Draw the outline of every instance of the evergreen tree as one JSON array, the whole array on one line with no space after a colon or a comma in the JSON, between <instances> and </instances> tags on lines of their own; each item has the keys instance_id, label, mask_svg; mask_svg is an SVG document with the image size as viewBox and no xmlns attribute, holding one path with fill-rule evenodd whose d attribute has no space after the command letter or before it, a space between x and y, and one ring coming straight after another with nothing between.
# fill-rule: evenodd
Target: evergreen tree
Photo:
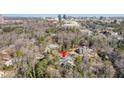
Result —
<instances>
[{"instance_id":1,"label":"evergreen tree","mask_svg":"<svg viewBox=\"0 0 124 93\"><path fill-rule=\"evenodd\" d=\"M62 18L60 14L58 16L59 23L62 24Z\"/></svg>"},{"instance_id":2,"label":"evergreen tree","mask_svg":"<svg viewBox=\"0 0 124 93\"><path fill-rule=\"evenodd\" d=\"M64 19L65 19L66 21L67 17L64 13L63 18Z\"/></svg>"}]
</instances>

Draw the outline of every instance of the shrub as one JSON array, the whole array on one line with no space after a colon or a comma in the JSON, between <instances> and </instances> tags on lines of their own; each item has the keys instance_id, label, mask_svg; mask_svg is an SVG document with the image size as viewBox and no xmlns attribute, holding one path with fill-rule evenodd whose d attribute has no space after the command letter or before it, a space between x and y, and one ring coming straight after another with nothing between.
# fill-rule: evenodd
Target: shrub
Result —
<instances>
[{"instance_id":1,"label":"shrub","mask_svg":"<svg viewBox=\"0 0 124 93\"><path fill-rule=\"evenodd\" d=\"M13 70L14 67L12 65L8 66L5 65L3 68L3 70Z\"/></svg>"},{"instance_id":2,"label":"shrub","mask_svg":"<svg viewBox=\"0 0 124 93\"><path fill-rule=\"evenodd\" d=\"M23 56L24 55L22 51L18 50L16 52L16 56L19 58Z\"/></svg>"},{"instance_id":3,"label":"shrub","mask_svg":"<svg viewBox=\"0 0 124 93\"><path fill-rule=\"evenodd\" d=\"M78 56L76 59L76 64L75 62L76 66L80 66L83 60L82 61L82 57Z\"/></svg>"},{"instance_id":4,"label":"shrub","mask_svg":"<svg viewBox=\"0 0 124 93\"><path fill-rule=\"evenodd\" d=\"M43 61L37 63L35 66L36 77L39 78L41 78L45 77L45 73L47 66L48 61L45 59L41 60Z\"/></svg>"},{"instance_id":5,"label":"shrub","mask_svg":"<svg viewBox=\"0 0 124 93\"><path fill-rule=\"evenodd\" d=\"M15 27L11 27L7 26L9 27L4 27L3 30L3 32L10 32L16 29Z\"/></svg>"},{"instance_id":6,"label":"shrub","mask_svg":"<svg viewBox=\"0 0 124 93\"><path fill-rule=\"evenodd\" d=\"M38 42L41 43L46 39L42 36L38 38Z\"/></svg>"}]
</instances>

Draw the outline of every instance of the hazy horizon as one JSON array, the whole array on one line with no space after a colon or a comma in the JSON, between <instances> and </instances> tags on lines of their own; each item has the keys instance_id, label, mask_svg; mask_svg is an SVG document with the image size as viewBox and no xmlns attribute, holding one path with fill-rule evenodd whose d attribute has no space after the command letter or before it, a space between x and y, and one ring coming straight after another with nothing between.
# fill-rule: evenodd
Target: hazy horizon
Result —
<instances>
[{"instance_id":1,"label":"hazy horizon","mask_svg":"<svg viewBox=\"0 0 124 93\"><path fill-rule=\"evenodd\" d=\"M3 16L12 17L56 17L59 15L57 14L3 14ZM73 16L77 17L81 16L82 17L95 17L93 16L98 17L102 16L105 17L124 17L124 14L65 14L65 15L69 16ZM64 15L64 14L60 14L63 15Z\"/></svg>"}]
</instances>

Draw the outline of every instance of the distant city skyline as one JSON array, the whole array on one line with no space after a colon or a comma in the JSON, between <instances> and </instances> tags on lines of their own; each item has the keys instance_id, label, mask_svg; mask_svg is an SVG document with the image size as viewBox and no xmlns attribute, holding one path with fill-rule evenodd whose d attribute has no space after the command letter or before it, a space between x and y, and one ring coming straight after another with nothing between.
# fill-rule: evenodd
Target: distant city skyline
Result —
<instances>
[{"instance_id":1,"label":"distant city skyline","mask_svg":"<svg viewBox=\"0 0 124 93\"><path fill-rule=\"evenodd\" d=\"M57 14L3 14L3 16L12 17L56 17L59 15ZM107 17L124 17L124 14L66 14L65 15L69 16L73 16L78 17L80 16L85 17L95 17L93 16L98 17L102 16ZM60 15L64 15L65 14L62 14Z\"/></svg>"}]
</instances>

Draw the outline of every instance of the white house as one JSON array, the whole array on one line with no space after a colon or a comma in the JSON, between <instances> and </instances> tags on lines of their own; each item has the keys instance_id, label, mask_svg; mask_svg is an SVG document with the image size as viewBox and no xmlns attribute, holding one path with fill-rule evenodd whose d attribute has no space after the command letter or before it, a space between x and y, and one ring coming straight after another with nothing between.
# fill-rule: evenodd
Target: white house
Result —
<instances>
[{"instance_id":1,"label":"white house","mask_svg":"<svg viewBox=\"0 0 124 93\"><path fill-rule=\"evenodd\" d=\"M62 27L67 28L74 28L72 27L79 28L80 26L80 24L78 22L74 21L70 21L64 20L63 23Z\"/></svg>"},{"instance_id":2,"label":"white house","mask_svg":"<svg viewBox=\"0 0 124 93\"><path fill-rule=\"evenodd\" d=\"M83 33L81 34L84 34L90 36L94 33L93 32L87 29L83 29L85 30L81 30L79 31Z\"/></svg>"},{"instance_id":3,"label":"white house","mask_svg":"<svg viewBox=\"0 0 124 93\"><path fill-rule=\"evenodd\" d=\"M1 52L0 51L0 56L3 62L6 66L13 65L13 61L12 57L9 53L8 51L4 50Z\"/></svg>"},{"instance_id":4,"label":"white house","mask_svg":"<svg viewBox=\"0 0 124 93\"><path fill-rule=\"evenodd\" d=\"M45 52L45 53L50 51L51 50L58 49L59 47L59 45L55 44L49 44L46 48L44 52Z\"/></svg>"},{"instance_id":5,"label":"white house","mask_svg":"<svg viewBox=\"0 0 124 93\"><path fill-rule=\"evenodd\" d=\"M13 60L11 59L5 62L6 67L7 66L13 65Z\"/></svg>"}]
</instances>

